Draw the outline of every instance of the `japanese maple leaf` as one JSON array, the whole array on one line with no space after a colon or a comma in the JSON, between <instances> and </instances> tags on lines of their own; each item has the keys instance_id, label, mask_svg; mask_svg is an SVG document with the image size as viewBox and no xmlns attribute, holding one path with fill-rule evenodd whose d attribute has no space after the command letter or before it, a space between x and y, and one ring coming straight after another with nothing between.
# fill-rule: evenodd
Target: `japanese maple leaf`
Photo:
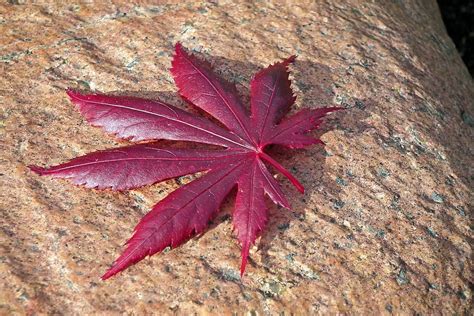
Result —
<instances>
[{"instance_id":1,"label":"japanese maple leaf","mask_svg":"<svg viewBox=\"0 0 474 316\"><path fill-rule=\"evenodd\" d=\"M322 142L306 133L317 128L326 114L339 108L304 109L290 117L282 119L295 101L290 85L288 66L294 60L294 56L259 71L251 81L251 116L247 114L233 86L217 78L208 64L187 53L178 42L175 48L171 71L181 96L219 121L225 128L205 118L198 117L171 105L161 102L131 97L84 94L68 90L67 94L88 122L122 138L141 143L130 146L91 153L50 168L30 166L37 174L70 179L73 183L91 188L119 190L129 190L179 176L201 172L205 172L201 177L177 189L153 207L151 211L141 219L122 254L101 278L105 280L139 261L168 247L176 247L205 230L209 221L215 217L223 200L236 185L238 189L233 217L233 225L241 245L241 276L244 273L250 248L264 228L268 219L265 194L274 202L286 208L290 206L279 185L267 168L267 163L286 176L301 193L305 190L295 177L265 152L268 145L277 144L292 148L299 148ZM143 143L143 141L167 140L196 142L220 146L218 150L181 148L162 148L156 143Z\"/></svg>"}]
</instances>

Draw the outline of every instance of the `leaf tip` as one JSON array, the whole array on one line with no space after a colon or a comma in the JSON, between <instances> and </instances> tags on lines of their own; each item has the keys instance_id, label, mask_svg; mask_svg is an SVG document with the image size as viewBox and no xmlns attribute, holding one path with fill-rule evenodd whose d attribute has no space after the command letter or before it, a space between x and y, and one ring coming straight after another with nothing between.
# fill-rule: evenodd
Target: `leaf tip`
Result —
<instances>
[{"instance_id":1,"label":"leaf tip","mask_svg":"<svg viewBox=\"0 0 474 316\"><path fill-rule=\"evenodd\" d=\"M297 55L292 55L286 59L285 60L284 62L288 65L288 64L293 63L294 63L297 57Z\"/></svg>"},{"instance_id":2,"label":"leaf tip","mask_svg":"<svg viewBox=\"0 0 474 316\"><path fill-rule=\"evenodd\" d=\"M300 182L296 181L298 182L291 181L291 178L290 181L298 191L302 194L306 193L305 192L305 189L303 185Z\"/></svg>"},{"instance_id":3,"label":"leaf tip","mask_svg":"<svg viewBox=\"0 0 474 316\"><path fill-rule=\"evenodd\" d=\"M333 112L342 110L346 110L346 108L338 106L333 106L335 107L329 107L328 109L329 111L327 112Z\"/></svg>"},{"instance_id":4,"label":"leaf tip","mask_svg":"<svg viewBox=\"0 0 474 316\"><path fill-rule=\"evenodd\" d=\"M240 278L242 279L245 272L246 265L247 261L247 259L243 260L242 261L242 262L240 270Z\"/></svg>"},{"instance_id":5,"label":"leaf tip","mask_svg":"<svg viewBox=\"0 0 474 316\"><path fill-rule=\"evenodd\" d=\"M176 42L175 47L175 55L179 54L183 54L184 52L184 48L181 42L177 41L179 42Z\"/></svg>"},{"instance_id":6,"label":"leaf tip","mask_svg":"<svg viewBox=\"0 0 474 316\"><path fill-rule=\"evenodd\" d=\"M43 175L46 174L47 169L45 168L34 165L28 165L27 167L32 171L37 174L39 175Z\"/></svg>"},{"instance_id":7,"label":"leaf tip","mask_svg":"<svg viewBox=\"0 0 474 316\"><path fill-rule=\"evenodd\" d=\"M171 66L170 70L172 75L176 78L178 72L179 66L181 59L187 55L181 42L176 42L175 46L175 50L172 59Z\"/></svg>"},{"instance_id":8,"label":"leaf tip","mask_svg":"<svg viewBox=\"0 0 474 316\"><path fill-rule=\"evenodd\" d=\"M82 96L84 96L81 93L76 90L72 89L73 88L68 88L67 90L66 88L66 93L68 96L70 100L74 105L79 106L80 98Z\"/></svg>"},{"instance_id":9,"label":"leaf tip","mask_svg":"<svg viewBox=\"0 0 474 316\"><path fill-rule=\"evenodd\" d=\"M66 94L72 99L76 97L77 97L77 96L79 93L73 89L71 88L67 88L66 90Z\"/></svg>"},{"instance_id":10,"label":"leaf tip","mask_svg":"<svg viewBox=\"0 0 474 316\"><path fill-rule=\"evenodd\" d=\"M107 272L103 274L100 278L102 281L105 281L117 273L114 273L110 270L107 271Z\"/></svg>"},{"instance_id":11,"label":"leaf tip","mask_svg":"<svg viewBox=\"0 0 474 316\"><path fill-rule=\"evenodd\" d=\"M246 244L242 246L242 250L241 254L242 258L240 270L240 277L242 278L245 272L246 267L249 253L249 245Z\"/></svg>"},{"instance_id":12,"label":"leaf tip","mask_svg":"<svg viewBox=\"0 0 474 316\"><path fill-rule=\"evenodd\" d=\"M114 262L114 264L99 278L103 281L104 281L119 273L125 269L125 267L121 267L116 265L116 262Z\"/></svg>"}]
</instances>

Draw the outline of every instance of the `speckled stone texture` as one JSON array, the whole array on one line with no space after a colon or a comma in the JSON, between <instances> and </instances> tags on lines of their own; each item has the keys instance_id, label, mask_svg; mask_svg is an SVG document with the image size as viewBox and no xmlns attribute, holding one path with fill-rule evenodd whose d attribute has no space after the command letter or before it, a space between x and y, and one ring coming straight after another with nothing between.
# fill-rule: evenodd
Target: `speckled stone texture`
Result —
<instances>
[{"instance_id":1,"label":"speckled stone texture","mask_svg":"<svg viewBox=\"0 0 474 316\"><path fill-rule=\"evenodd\" d=\"M1 205L0 314L193 314L229 314L236 312L264 315L317 313L372 314L472 314L472 223L474 84L446 33L435 0L385 1L325 1L310 4L272 4L267 1L237 4L229 2L131 5L128 1L85 1L81 4L50 4L34 5L15 0L0 5L0 156ZM119 145L119 141L86 123L69 102L64 90L68 87L101 92L159 98L183 107L169 72L174 43L178 41L212 63L219 74L234 83L248 101L248 85L253 73L276 60L296 53L299 57L293 68L293 86L298 98L296 108L340 104L348 109L333 115L318 133L328 146L295 151L275 151L276 158L291 170L308 189L304 197L279 175L295 209L291 212L271 206L269 227L251 252L251 259L244 280L239 279L240 248L233 234L230 216L234 198L230 196L207 233L177 249L147 259L105 283L98 278L119 254L134 226L150 207L188 179L184 178L124 193L88 190L64 181L38 177L27 169L27 164L53 165L79 155Z\"/></svg>"}]
</instances>

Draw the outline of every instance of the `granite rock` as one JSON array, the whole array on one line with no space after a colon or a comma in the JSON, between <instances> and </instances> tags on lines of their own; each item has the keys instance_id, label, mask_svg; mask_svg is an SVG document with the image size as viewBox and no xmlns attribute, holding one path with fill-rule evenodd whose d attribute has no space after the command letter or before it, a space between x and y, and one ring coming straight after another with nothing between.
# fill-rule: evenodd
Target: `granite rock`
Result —
<instances>
[{"instance_id":1,"label":"granite rock","mask_svg":"<svg viewBox=\"0 0 474 316\"><path fill-rule=\"evenodd\" d=\"M293 5L276 2L172 2L165 4L141 1L140 5L114 0L97 2L33 4L22 1L8 1L0 5L0 185L0 279L0 314L230 314L234 312L257 314L299 313L341 314L472 314L472 223L474 83L444 28L435 0L381 1L293 1ZM213 64L218 73L236 84L244 99L248 99L248 84L254 72L279 59L296 53L299 57L293 68L293 86L298 98L296 108L341 105L348 109L332 116L319 132L327 147L315 146L307 150L276 152L276 157L295 174L308 189L304 196L298 194L284 178L280 178L295 210L289 212L272 206L269 227L252 251L245 278L239 279L239 246L233 234L230 218L234 197L230 197L207 233L179 248L151 257L104 283L98 278L118 255L135 225L151 206L181 184L175 180L125 193L89 190L58 180L37 177L26 166L30 164L55 164L88 152L120 145L120 141L87 124L68 100L64 90L69 87L85 90L163 99L184 108L168 71L175 41L179 42Z\"/></svg>"}]
</instances>

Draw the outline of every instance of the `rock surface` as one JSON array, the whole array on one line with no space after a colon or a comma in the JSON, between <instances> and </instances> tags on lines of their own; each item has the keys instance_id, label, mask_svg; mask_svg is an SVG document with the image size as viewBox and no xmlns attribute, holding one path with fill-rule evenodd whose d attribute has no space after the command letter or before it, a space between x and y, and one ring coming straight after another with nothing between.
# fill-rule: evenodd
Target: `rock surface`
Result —
<instances>
[{"instance_id":1,"label":"rock surface","mask_svg":"<svg viewBox=\"0 0 474 316\"><path fill-rule=\"evenodd\" d=\"M285 5L262 2L235 4L228 2L130 5L128 1L84 2L80 5L60 4L33 5L14 0L0 5L0 127L1 149L0 313L5 314L143 314L147 313L172 314L249 312L255 314L301 313L396 314L469 314L472 301L472 221L474 84L445 31L434 0L373 2L349 0L345 1L317 1L311 5ZM181 247L147 259L105 283L98 278L118 255L137 222L153 204L180 185L176 180L125 193L87 190L64 181L38 177L27 169L28 164L55 164L85 153L118 145L118 141L86 123L69 102L64 91L67 87L163 99L182 106L168 71L174 43L179 41L211 62L222 76L236 83L245 99L252 74L262 67L295 53L299 57L293 68L297 107L315 107L337 103L348 109L329 118L320 134L328 146L276 154L279 160L293 171L308 190L302 197L282 178L285 190L291 198L294 212L272 207L268 229L251 252L251 260L243 281L239 277L239 248L230 223L232 196L208 232Z\"/></svg>"}]
</instances>

